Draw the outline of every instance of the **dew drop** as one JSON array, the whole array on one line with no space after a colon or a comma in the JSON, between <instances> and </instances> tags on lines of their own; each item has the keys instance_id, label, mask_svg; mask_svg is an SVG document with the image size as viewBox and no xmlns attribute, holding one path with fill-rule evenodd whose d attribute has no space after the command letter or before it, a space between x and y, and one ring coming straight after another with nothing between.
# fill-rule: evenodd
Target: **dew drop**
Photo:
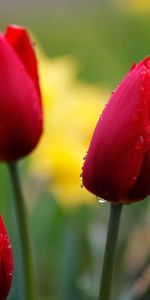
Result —
<instances>
[{"instance_id":1,"label":"dew drop","mask_svg":"<svg viewBox=\"0 0 150 300\"><path fill-rule=\"evenodd\" d=\"M144 87L142 87L140 89L142 93L144 91Z\"/></svg>"},{"instance_id":2,"label":"dew drop","mask_svg":"<svg viewBox=\"0 0 150 300\"><path fill-rule=\"evenodd\" d=\"M102 113L99 117L99 121L102 122L103 120Z\"/></svg>"},{"instance_id":3,"label":"dew drop","mask_svg":"<svg viewBox=\"0 0 150 300\"><path fill-rule=\"evenodd\" d=\"M138 118L139 117L135 114L133 114L133 121L136 122L137 122Z\"/></svg>"},{"instance_id":4,"label":"dew drop","mask_svg":"<svg viewBox=\"0 0 150 300\"><path fill-rule=\"evenodd\" d=\"M140 136L138 139L137 143L135 147L136 150L140 150L143 149L144 144L144 140L143 136Z\"/></svg>"},{"instance_id":5,"label":"dew drop","mask_svg":"<svg viewBox=\"0 0 150 300\"><path fill-rule=\"evenodd\" d=\"M80 176L81 184L81 188L85 188L83 184L82 177L83 176L81 172Z\"/></svg>"},{"instance_id":6,"label":"dew drop","mask_svg":"<svg viewBox=\"0 0 150 300\"><path fill-rule=\"evenodd\" d=\"M85 188L84 186L82 182L81 187L82 189L86 189Z\"/></svg>"},{"instance_id":7,"label":"dew drop","mask_svg":"<svg viewBox=\"0 0 150 300\"><path fill-rule=\"evenodd\" d=\"M85 160L87 156L88 152L89 151L86 151L85 156L84 155L83 160Z\"/></svg>"},{"instance_id":8,"label":"dew drop","mask_svg":"<svg viewBox=\"0 0 150 300\"><path fill-rule=\"evenodd\" d=\"M135 184L137 178L138 177L134 176L130 179L129 184L133 185L134 184Z\"/></svg>"},{"instance_id":9,"label":"dew drop","mask_svg":"<svg viewBox=\"0 0 150 300\"><path fill-rule=\"evenodd\" d=\"M13 273L11 270L8 275L11 277L12 277Z\"/></svg>"},{"instance_id":10,"label":"dew drop","mask_svg":"<svg viewBox=\"0 0 150 300\"><path fill-rule=\"evenodd\" d=\"M146 71L142 71L141 74L141 75L145 76L143 75L146 75Z\"/></svg>"},{"instance_id":11,"label":"dew drop","mask_svg":"<svg viewBox=\"0 0 150 300\"><path fill-rule=\"evenodd\" d=\"M98 202L102 204L108 202L104 199L99 197L96 197L98 201Z\"/></svg>"}]
</instances>

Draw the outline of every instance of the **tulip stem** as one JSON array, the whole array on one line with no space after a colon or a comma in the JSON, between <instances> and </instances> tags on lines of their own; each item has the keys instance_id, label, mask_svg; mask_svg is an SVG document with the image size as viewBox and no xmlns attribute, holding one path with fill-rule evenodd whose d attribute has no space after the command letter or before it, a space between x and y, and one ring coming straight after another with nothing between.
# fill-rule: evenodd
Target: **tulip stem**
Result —
<instances>
[{"instance_id":1,"label":"tulip stem","mask_svg":"<svg viewBox=\"0 0 150 300\"><path fill-rule=\"evenodd\" d=\"M10 173L13 188L15 196L15 210L19 233L20 237L21 249L22 253L23 271L24 278L25 296L24 300L33 300L34 298L34 281L33 268L31 251L31 247L29 234L28 227L26 211L23 195L21 187L19 174L17 166L17 163L9 163L8 165Z\"/></svg>"},{"instance_id":2,"label":"tulip stem","mask_svg":"<svg viewBox=\"0 0 150 300\"><path fill-rule=\"evenodd\" d=\"M110 300L111 294L112 280L114 265L115 254L116 250L117 240L119 229L120 220L122 208L122 204L111 204L108 228L106 243L104 256L103 263L101 281L99 295L99 300Z\"/></svg>"}]
</instances>

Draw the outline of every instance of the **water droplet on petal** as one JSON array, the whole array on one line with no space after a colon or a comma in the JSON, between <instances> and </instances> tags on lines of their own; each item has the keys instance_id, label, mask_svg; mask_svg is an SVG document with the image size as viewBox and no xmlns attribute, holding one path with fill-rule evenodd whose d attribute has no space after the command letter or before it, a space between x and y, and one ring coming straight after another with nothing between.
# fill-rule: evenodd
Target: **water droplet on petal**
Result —
<instances>
[{"instance_id":1,"label":"water droplet on petal","mask_svg":"<svg viewBox=\"0 0 150 300\"><path fill-rule=\"evenodd\" d=\"M82 182L81 187L82 189L86 189L85 188L84 186Z\"/></svg>"},{"instance_id":2,"label":"water droplet on petal","mask_svg":"<svg viewBox=\"0 0 150 300\"><path fill-rule=\"evenodd\" d=\"M100 122L103 121L102 113L101 115L100 113L99 120Z\"/></svg>"},{"instance_id":3,"label":"water droplet on petal","mask_svg":"<svg viewBox=\"0 0 150 300\"><path fill-rule=\"evenodd\" d=\"M98 202L102 204L107 202L108 201L104 199L99 197L96 197L98 201Z\"/></svg>"},{"instance_id":4,"label":"water droplet on petal","mask_svg":"<svg viewBox=\"0 0 150 300\"><path fill-rule=\"evenodd\" d=\"M145 76L146 72L147 71L143 71L142 70L141 75Z\"/></svg>"},{"instance_id":5,"label":"water droplet on petal","mask_svg":"<svg viewBox=\"0 0 150 300\"><path fill-rule=\"evenodd\" d=\"M83 176L81 172L80 176L81 184L81 188L85 188L83 184L82 177Z\"/></svg>"},{"instance_id":6,"label":"water droplet on petal","mask_svg":"<svg viewBox=\"0 0 150 300\"><path fill-rule=\"evenodd\" d=\"M85 156L84 155L83 160L85 160L87 156L88 152L89 151L86 151Z\"/></svg>"},{"instance_id":7,"label":"water droplet on petal","mask_svg":"<svg viewBox=\"0 0 150 300\"><path fill-rule=\"evenodd\" d=\"M9 277L12 277L13 273L11 270L8 274Z\"/></svg>"},{"instance_id":8,"label":"water droplet on petal","mask_svg":"<svg viewBox=\"0 0 150 300\"><path fill-rule=\"evenodd\" d=\"M142 93L144 91L144 87L142 87L140 89Z\"/></svg>"},{"instance_id":9,"label":"water droplet on petal","mask_svg":"<svg viewBox=\"0 0 150 300\"><path fill-rule=\"evenodd\" d=\"M133 114L133 121L136 122L137 122L138 118L139 117L135 114Z\"/></svg>"},{"instance_id":10,"label":"water droplet on petal","mask_svg":"<svg viewBox=\"0 0 150 300\"><path fill-rule=\"evenodd\" d=\"M130 179L129 184L134 185L136 181L137 177L135 176L134 176Z\"/></svg>"},{"instance_id":11,"label":"water droplet on petal","mask_svg":"<svg viewBox=\"0 0 150 300\"><path fill-rule=\"evenodd\" d=\"M139 150L143 149L144 145L144 140L143 136L140 136L138 139L137 143L135 147L136 150Z\"/></svg>"}]
</instances>

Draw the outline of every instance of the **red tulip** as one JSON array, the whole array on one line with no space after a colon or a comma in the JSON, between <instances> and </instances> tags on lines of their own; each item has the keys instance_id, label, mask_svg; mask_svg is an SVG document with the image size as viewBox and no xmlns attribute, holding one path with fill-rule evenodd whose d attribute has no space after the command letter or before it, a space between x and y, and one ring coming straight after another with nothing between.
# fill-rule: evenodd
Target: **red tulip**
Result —
<instances>
[{"instance_id":1,"label":"red tulip","mask_svg":"<svg viewBox=\"0 0 150 300\"><path fill-rule=\"evenodd\" d=\"M112 95L99 120L92 138L91 142L85 161L83 168L83 185L91 192L99 197L115 203L129 203L141 200L150 194L150 57L148 57L138 64L133 66L129 72Z\"/></svg>"},{"instance_id":2,"label":"red tulip","mask_svg":"<svg viewBox=\"0 0 150 300\"><path fill-rule=\"evenodd\" d=\"M13 268L14 270L13 263L13 254L10 241L4 224L3 221L2 217L0 215L0 300L5 300L10 290L13 274Z\"/></svg>"},{"instance_id":3,"label":"red tulip","mask_svg":"<svg viewBox=\"0 0 150 300\"><path fill-rule=\"evenodd\" d=\"M41 98L38 78L37 63L33 47L27 32L24 28L16 26L8 26L5 34L0 34L0 160L9 161L14 161L30 153L36 146L42 133L42 115Z\"/></svg>"}]
</instances>

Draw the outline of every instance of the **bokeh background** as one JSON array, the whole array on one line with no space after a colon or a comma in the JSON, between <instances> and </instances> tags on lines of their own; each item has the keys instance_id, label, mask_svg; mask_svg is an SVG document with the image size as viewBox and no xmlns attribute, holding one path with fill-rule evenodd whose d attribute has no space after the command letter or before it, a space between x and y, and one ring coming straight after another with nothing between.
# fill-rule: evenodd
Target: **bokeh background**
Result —
<instances>
[{"instance_id":1,"label":"bokeh background","mask_svg":"<svg viewBox=\"0 0 150 300\"><path fill-rule=\"evenodd\" d=\"M29 217L29 222L36 274L37 294L37 300L93 300L97 298L102 261L104 249L109 211L109 204L102 204L83 188L80 176L83 159L86 153L92 132L108 97L130 67L134 61L138 61L150 53L150 1L142 0L25 0L0 0L0 20L1 30L4 31L6 26L13 23L25 26L30 30L38 56L45 120L45 131L40 143L34 153L20 163L22 181ZM141 203L125 206L123 212L118 246L113 293L113 300L150 300L150 203L147 199ZM12 241L15 257L15 276L9 300L24 300L20 251L17 226L13 206L13 198L7 166L0 164L0 211L4 218Z\"/></svg>"}]
</instances>

